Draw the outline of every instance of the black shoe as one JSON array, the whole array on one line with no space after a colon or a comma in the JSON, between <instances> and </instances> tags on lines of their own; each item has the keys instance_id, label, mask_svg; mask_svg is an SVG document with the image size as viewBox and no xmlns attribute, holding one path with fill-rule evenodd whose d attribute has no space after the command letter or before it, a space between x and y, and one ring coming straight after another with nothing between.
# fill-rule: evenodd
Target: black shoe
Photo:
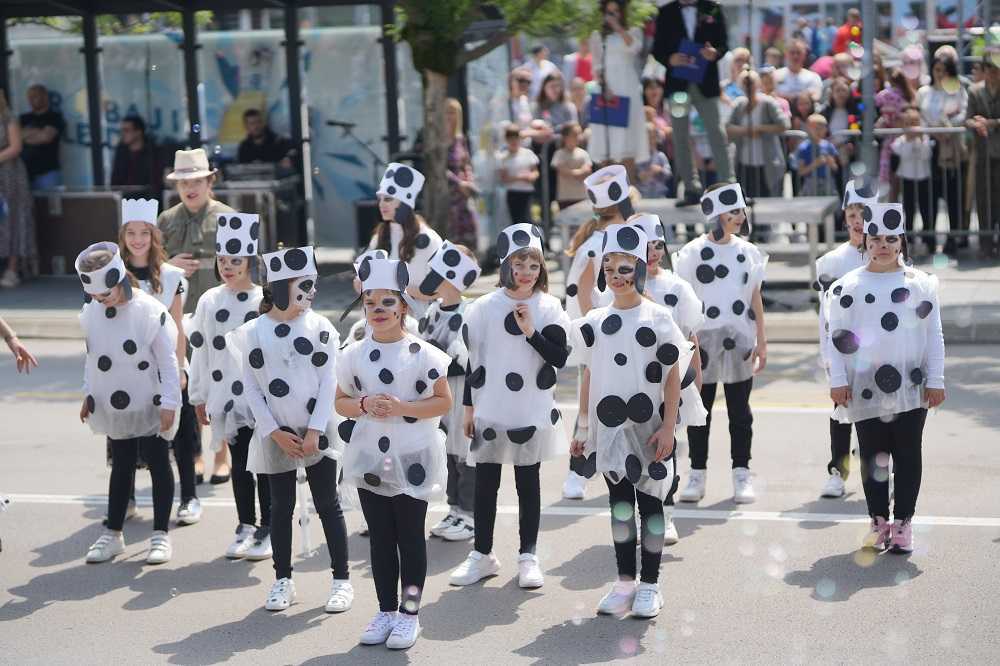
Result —
<instances>
[{"instance_id":1,"label":"black shoe","mask_svg":"<svg viewBox=\"0 0 1000 666\"><path fill-rule=\"evenodd\" d=\"M204 475L201 473L197 473L196 475L195 482L196 480L196 485L202 485L204 482Z\"/></svg>"},{"instance_id":2,"label":"black shoe","mask_svg":"<svg viewBox=\"0 0 1000 666\"><path fill-rule=\"evenodd\" d=\"M210 478L210 484L214 485L218 485L228 483L230 479L230 474L222 475L217 475L213 474Z\"/></svg>"}]
</instances>

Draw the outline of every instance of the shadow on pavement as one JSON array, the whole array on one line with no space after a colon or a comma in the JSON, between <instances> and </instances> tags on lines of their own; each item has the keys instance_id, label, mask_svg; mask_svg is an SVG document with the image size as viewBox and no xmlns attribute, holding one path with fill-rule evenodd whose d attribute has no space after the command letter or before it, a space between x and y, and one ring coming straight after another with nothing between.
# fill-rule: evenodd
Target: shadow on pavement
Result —
<instances>
[{"instance_id":1,"label":"shadow on pavement","mask_svg":"<svg viewBox=\"0 0 1000 666\"><path fill-rule=\"evenodd\" d=\"M643 637L656 622L629 618L621 619L601 616L570 620L544 629L533 642L513 650L514 654L535 659L534 666L553 666L569 663L586 664L607 663L641 655L645 652L642 642Z\"/></svg>"},{"instance_id":2,"label":"shadow on pavement","mask_svg":"<svg viewBox=\"0 0 1000 666\"><path fill-rule=\"evenodd\" d=\"M848 491L843 498L838 499L830 498L822 498L804 503L797 507L782 511L783 514L810 513L815 514L855 514L861 517L867 516L867 505L862 492ZM833 522L804 520L798 523L799 528L811 530L823 529L836 526L838 524Z\"/></svg>"},{"instance_id":3,"label":"shadow on pavement","mask_svg":"<svg viewBox=\"0 0 1000 666\"><path fill-rule=\"evenodd\" d=\"M516 569L511 566L501 570L500 578L513 576L501 587L485 587L483 583L462 587L451 587L440 595L438 600L422 607L420 613L423 636L429 639L453 642L474 636L488 627L514 624L520 617L519 607L525 602L542 598L542 591L522 590L518 585Z\"/></svg>"},{"instance_id":4,"label":"shadow on pavement","mask_svg":"<svg viewBox=\"0 0 1000 666\"><path fill-rule=\"evenodd\" d=\"M254 610L244 618L207 628L176 642L157 645L152 648L154 653L168 656L167 661L172 664L193 665L222 662L246 653L248 658L253 653L276 645L301 633L322 625L323 618L327 616L322 607L305 607L302 613L294 613L294 605L291 610L280 613L271 613L261 608Z\"/></svg>"},{"instance_id":5,"label":"shadow on pavement","mask_svg":"<svg viewBox=\"0 0 1000 666\"><path fill-rule=\"evenodd\" d=\"M897 587L911 581L924 572L907 556L863 550L859 550L841 554L828 556L815 561L808 571L792 571L786 574L783 579L786 584L812 590L812 598L823 602L839 602L848 600L856 593L864 589Z\"/></svg>"}]
</instances>

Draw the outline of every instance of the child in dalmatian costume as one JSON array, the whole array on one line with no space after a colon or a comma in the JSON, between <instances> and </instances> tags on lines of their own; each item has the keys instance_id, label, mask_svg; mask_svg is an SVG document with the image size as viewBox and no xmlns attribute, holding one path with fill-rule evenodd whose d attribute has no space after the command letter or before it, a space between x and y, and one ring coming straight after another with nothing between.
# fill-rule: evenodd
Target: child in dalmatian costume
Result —
<instances>
[{"instance_id":1,"label":"child in dalmatian costume","mask_svg":"<svg viewBox=\"0 0 1000 666\"><path fill-rule=\"evenodd\" d=\"M127 271L118 246L107 242L91 245L77 257L75 265L84 289L86 303L80 313L80 322L86 338L87 352L83 388L86 396L80 410L80 421L89 423L92 432L109 437L113 460L109 488L107 529L89 549L86 558L89 563L105 562L125 551L122 529L134 481L135 467L140 449L149 468L153 487L154 529L146 559L148 564L161 564L170 560L172 552L168 529L174 489L174 480L169 458L169 442L176 432L181 390L176 352L178 333L174 322L160 302L139 289Z\"/></svg>"},{"instance_id":2,"label":"child in dalmatian costume","mask_svg":"<svg viewBox=\"0 0 1000 666\"><path fill-rule=\"evenodd\" d=\"M688 282L678 277L671 269L665 238L665 230L658 215L651 214L638 214L629 219L629 223L643 230L648 240L647 246L645 295L655 303L666 307L683 334L694 346L694 357L700 358L697 333L705 321L704 306ZM680 478L677 474L676 458L678 453L676 446L671 454L675 476L671 490L664 501L665 507L664 512L665 524L664 545L675 545L680 538L672 519L676 490ZM702 382L700 363L692 363L687 372L694 372L695 392L701 391ZM667 268L660 265L665 258L667 262ZM702 402L698 394L698 403Z\"/></svg>"},{"instance_id":3,"label":"child in dalmatian costume","mask_svg":"<svg viewBox=\"0 0 1000 666\"><path fill-rule=\"evenodd\" d=\"M849 233L849 240L821 257L816 262L817 281L812 285L819 293L819 327L820 359L829 377L829 352L828 329L825 293L835 281L852 271L865 265L864 249L862 245L864 233L863 211L865 206L878 202L878 183L873 178L849 180L846 185L842 207L846 226ZM826 466L828 477L820 496L832 498L844 497L845 483L850 470L851 425L840 423L830 417L829 424L831 457Z\"/></svg>"},{"instance_id":4,"label":"child in dalmatian costume","mask_svg":"<svg viewBox=\"0 0 1000 666\"><path fill-rule=\"evenodd\" d=\"M442 239L415 211L417 199L425 181L424 175L412 167L397 163L389 163L376 193L381 223L375 228L368 247L372 250L379 249L387 252L390 259L403 261L407 266L410 281L407 293L411 298L409 303L412 317L420 318L430 303L430 299L417 289L425 277L428 269L428 262L442 244Z\"/></svg>"},{"instance_id":5,"label":"child in dalmatian costume","mask_svg":"<svg viewBox=\"0 0 1000 666\"><path fill-rule=\"evenodd\" d=\"M122 204L118 243L126 269L137 279L139 287L162 304L173 319L177 328L181 332L183 306L186 298L187 282L183 270L168 263L163 248L161 233L156 224L159 202L154 199L123 199ZM186 366L186 340L182 334L177 339L176 353L181 374L182 402L177 433L172 442L181 483L181 500L177 516L179 524L193 524L200 520L201 508L196 489L196 460L201 451L195 414L188 400ZM126 521L137 513L133 489L126 516ZM140 451L136 468L147 467ZM107 459L111 463L111 447L107 443Z\"/></svg>"},{"instance_id":6,"label":"child in dalmatian costume","mask_svg":"<svg viewBox=\"0 0 1000 666\"><path fill-rule=\"evenodd\" d=\"M687 243L676 255L673 262L677 275L691 284L696 294L704 304L706 318L698 334L702 381L701 395L704 407L709 413L705 425L688 427L691 470L687 485L680 495L682 501L696 502L704 497L711 415L718 383L722 382L726 397L731 442L733 498L736 503L749 503L755 500L749 467L753 418L749 403L754 375L762 371L766 363L766 341L761 290L767 259L757 247L736 235L747 223L743 193L738 183L719 183L707 189L701 200L702 211L708 220L709 232Z\"/></svg>"},{"instance_id":7,"label":"child in dalmatian costume","mask_svg":"<svg viewBox=\"0 0 1000 666\"><path fill-rule=\"evenodd\" d=\"M236 329L226 339L227 346L234 345L241 357L243 394L256 423L247 461L248 471L267 476L271 500L271 540L276 580L267 597L265 608L272 611L287 610L297 595L292 576L292 517L296 502L297 469L304 469L315 508L321 521L331 559L333 581L325 612L337 613L350 609L354 591L349 581L347 533L338 492L338 463L344 448L336 433L336 417L331 413L336 384L336 352L340 343L337 331L328 320L311 310L318 274L311 247L280 250L263 256L267 273L267 285L262 294L261 315Z\"/></svg>"},{"instance_id":8,"label":"child in dalmatian costume","mask_svg":"<svg viewBox=\"0 0 1000 666\"><path fill-rule=\"evenodd\" d=\"M440 249L431 259L426 277L419 287L422 294L436 298L418 324L418 336L450 355L452 360L448 368L448 383L453 396L464 396L465 370L468 363L468 352L461 334L464 313L470 302L462 298L462 292L472 286L481 274L475 255L469 248L444 241ZM431 534L447 541L464 541L474 537L475 467L467 464L470 442L463 429L464 406L461 399L454 399L451 410L441 421L441 427L446 433L446 449L448 456L447 500L450 512L431 530Z\"/></svg>"},{"instance_id":9,"label":"child in dalmatian costume","mask_svg":"<svg viewBox=\"0 0 1000 666\"><path fill-rule=\"evenodd\" d=\"M475 546L465 561L450 575L452 585L468 585L497 573L501 564L493 552L493 537L502 464L513 465L519 505L519 586L528 589L542 587L544 580L535 552L540 518L540 464L565 452L568 444L560 412L555 405L556 370L565 366L570 350L567 344L569 321L558 300L547 293L548 279L543 256L540 231L532 224L515 224L502 230L496 248L500 262L500 288L476 300L466 309L463 333L469 354L464 400L465 407L464 430L471 439L469 461L476 465Z\"/></svg>"},{"instance_id":10,"label":"child in dalmatian costume","mask_svg":"<svg viewBox=\"0 0 1000 666\"><path fill-rule=\"evenodd\" d=\"M409 285L408 268L402 261L366 258L359 265L364 311L371 335L344 348L337 365L336 410L347 419L340 426L345 445L344 474L346 481L356 486L370 534L370 554L379 610L361 636L360 642L367 645L384 644L393 649L406 649L413 645L421 632L418 611L427 568L425 525L428 501L443 494L446 473L445 433L439 429L439 418L449 412L452 400L447 378L450 356L405 330L403 323L408 306L403 294Z\"/></svg>"},{"instance_id":11,"label":"child in dalmatian costume","mask_svg":"<svg viewBox=\"0 0 1000 666\"><path fill-rule=\"evenodd\" d=\"M589 198L594 207L594 217L583 225L574 235L567 254L573 258L566 281L566 312L571 321L587 314L593 308L609 305L612 298L610 292L598 290L597 283L601 270L601 247L603 239L603 231L608 225L625 223L634 213L630 196L630 187L625 166L614 164L598 170L584 180ZM584 499L586 491L586 479L570 469L564 482L562 495L566 499ZM571 356L570 365L577 365L577 359Z\"/></svg>"},{"instance_id":12,"label":"child in dalmatian costume","mask_svg":"<svg viewBox=\"0 0 1000 666\"><path fill-rule=\"evenodd\" d=\"M619 579L598 606L599 613L655 617L663 604L658 585L660 558L664 543L664 502L674 486L674 429L705 422L705 414L694 383L693 346L682 334L667 309L644 298L648 236L640 227L614 224L606 229L599 282L615 295L611 305L595 309L573 323L573 343L586 367L580 394L580 414L571 448L575 469L586 478L602 472L608 487ZM642 529L641 582L636 587L636 504L640 513Z\"/></svg>"},{"instance_id":13,"label":"child in dalmatian costume","mask_svg":"<svg viewBox=\"0 0 1000 666\"><path fill-rule=\"evenodd\" d=\"M361 281L357 276L357 272L361 264L366 258L377 259L389 259L388 253L384 250L377 249L375 250L368 250L358 255L354 261L353 266L355 273L354 283L358 298L344 312L341 317L342 322L361 302ZM370 334L370 328L362 315L350 328L342 344L342 348L354 342L360 341ZM408 312L405 319L404 326L408 331L417 331L418 321ZM408 294L404 294L409 306L421 306Z\"/></svg>"},{"instance_id":14,"label":"child in dalmatian costume","mask_svg":"<svg viewBox=\"0 0 1000 666\"><path fill-rule=\"evenodd\" d=\"M258 316L263 289L253 282L258 275L259 219L257 214L227 213L218 216L216 238L216 271L223 283L205 292L198 301L194 314L185 320L186 331L192 351L190 367L189 396L202 426L211 426L213 451L227 445L233 458L232 485L239 520L235 538L225 552L226 558L260 560L271 558L270 525L270 496L266 474L256 478L246 468L253 428L253 416L245 400L240 352L227 334ZM261 523L256 525L256 498L259 498Z\"/></svg>"},{"instance_id":15,"label":"child in dalmatian costume","mask_svg":"<svg viewBox=\"0 0 1000 666\"><path fill-rule=\"evenodd\" d=\"M862 482L871 522L871 530L865 540L865 547L907 554L913 550L912 522L922 475L922 436L928 410L945 402L944 375L945 353L936 278L908 265L903 205L870 203L864 209L866 265L852 271L832 284L825 296L828 324L831 398L837 406L832 417L842 423L853 423L857 432L861 461ZM893 521L889 524L889 458L895 479Z\"/></svg>"}]
</instances>

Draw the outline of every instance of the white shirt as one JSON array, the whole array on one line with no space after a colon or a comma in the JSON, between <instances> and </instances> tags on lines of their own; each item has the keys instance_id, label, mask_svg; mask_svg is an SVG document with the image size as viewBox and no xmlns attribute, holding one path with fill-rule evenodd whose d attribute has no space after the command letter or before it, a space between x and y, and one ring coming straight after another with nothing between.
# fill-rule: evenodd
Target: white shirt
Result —
<instances>
[{"instance_id":1,"label":"white shirt","mask_svg":"<svg viewBox=\"0 0 1000 666\"><path fill-rule=\"evenodd\" d=\"M515 176L522 172L537 168L539 160L536 154L528 149L523 147L513 154L508 151L503 151L498 157L502 169L511 177ZM534 183L519 180L505 184L507 191L534 192Z\"/></svg>"},{"instance_id":2,"label":"white shirt","mask_svg":"<svg viewBox=\"0 0 1000 666\"><path fill-rule=\"evenodd\" d=\"M681 6L681 11L688 39L693 41L696 28L697 14L697 9L696 5Z\"/></svg>"},{"instance_id":3,"label":"white shirt","mask_svg":"<svg viewBox=\"0 0 1000 666\"><path fill-rule=\"evenodd\" d=\"M776 71L775 76L777 93L786 98L793 97L804 91L809 91L814 99L818 100L822 93L822 80L818 74L805 68L800 69L797 73L793 73L788 67L782 67Z\"/></svg>"},{"instance_id":4,"label":"white shirt","mask_svg":"<svg viewBox=\"0 0 1000 666\"><path fill-rule=\"evenodd\" d=\"M531 71L532 78L532 82L529 89L529 95L531 99L537 98L544 80L550 73L559 71L555 64L548 60L543 60L537 63L534 59L530 59L524 66Z\"/></svg>"},{"instance_id":5,"label":"white shirt","mask_svg":"<svg viewBox=\"0 0 1000 666\"><path fill-rule=\"evenodd\" d=\"M899 136L894 139L891 146L892 152L900 158L896 174L904 180L924 180L930 178L931 160L933 141L927 135L911 141L907 141L905 136Z\"/></svg>"}]
</instances>

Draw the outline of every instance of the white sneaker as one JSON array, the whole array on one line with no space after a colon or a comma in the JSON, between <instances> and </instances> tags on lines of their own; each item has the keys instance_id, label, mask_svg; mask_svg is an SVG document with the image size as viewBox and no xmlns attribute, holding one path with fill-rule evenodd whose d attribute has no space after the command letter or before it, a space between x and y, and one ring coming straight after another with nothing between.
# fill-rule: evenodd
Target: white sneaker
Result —
<instances>
[{"instance_id":1,"label":"white sneaker","mask_svg":"<svg viewBox=\"0 0 1000 666\"><path fill-rule=\"evenodd\" d=\"M631 608L631 615L642 618L652 618L657 616L662 608L663 604L663 599L657 584L644 583L640 583L636 589L635 596Z\"/></svg>"},{"instance_id":2,"label":"white sneaker","mask_svg":"<svg viewBox=\"0 0 1000 666\"><path fill-rule=\"evenodd\" d=\"M201 520L202 514L202 507L198 498L193 498L180 504L177 513L177 523L181 525L192 525L197 523Z\"/></svg>"},{"instance_id":3,"label":"white sneaker","mask_svg":"<svg viewBox=\"0 0 1000 666\"><path fill-rule=\"evenodd\" d=\"M124 552L125 546L122 532L107 530L90 546L86 555L86 562L91 563L100 563L108 561L117 555Z\"/></svg>"},{"instance_id":4,"label":"white sneaker","mask_svg":"<svg viewBox=\"0 0 1000 666\"><path fill-rule=\"evenodd\" d=\"M612 586L610 590L601 600L598 605L597 610L598 614L613 615L623 615L630 611L636 595L636 585L634 581L617 581Z\"/></svg>"},{"instance_id":5,"label":"white sneaker","mask_svg":"<svg viewBox=\"0 0 1000 666\"><path fill-rule=\"evenodd\" d=\"M570 470L564 482L562 493L565 499L581 500L585 498L586 487L587 479L577 473Z\"/></svg>"},{"instance_id":6,"label":"white sneaker","mask_svg":"<svg viewBox=\"0 0 1000 666\"><path fill-rule=\"evenodd\" d=\"M125 517L125 522L137 515L137 506L135 498L129 500Z\"/></svg>"},{"instance_id":7,"label":"white sneaker","mask_svg":"<svg viewBox=\"0 0 1000 666\"><path fill-rule=\"evenodd\" d=\"M705 495L706 475L706 470L701 470L691 469L689 473L687 485L681 492L678 499L683 502L697 502L703 499Z\"/></svg>"},{"instance_id":8,"label":"white sneaker","mask_svg":"<svg viewBox=\"0 0 1000 666\"><path fill-rule=\"evenodd\" d=\"M0 287L5 288L12 288L17 287L20 283L20 279L15 271L7 269L0 278Z\"/></svg>"},{"instance_id":9,"label":"white sneaker","mask_svg":"<svg viewBox=\"0 0 1000 666\"><path fill-rule=\"evenodd\" d=\"M466 559L451 573L449 584L456 586L463 586L475 583L485 578L496 575L500 568L500 563L494 554L484 555L473 549Z\"/></svg>"},{"instance_id":10,"label":"white sneaker","mask_svg":"<svg viewBox=\"0 0 1000 666\"><path fill-rule=\"evenodd\" d=\"M341 613L350 609L352 605L354 596L353 588L350 582L346 580L340 580L334 579L329 598L325 606L325 612L330 613Z\"/></svg>"},{"instance_id":11,"label":"white sneaker","mask_svg":"<svg viewBox=\"0 0 1000 666\"><path fill-rule=\"evenodd\" d=\"M675 545L679 540L679 536L673 521L672 513L673 513L672 509L666 508L664 512L664 545Z\"/></svg>"},{"instance_id":12,"label":"white sneaker","mask_svg":"<svg viewBox=\"0 0 1000 666\"><path fill-rule=\"evenodd\" d=\"M463 516L457 516L454 523L446 530L439 535L443 540L451 542L468 540L475 537L475 531L473 519Z\"/></svg>"},{"instance_id":13,"label":"white sneaker","mask_svg":"<svg viewBox=\"0 0 1000 666\"><path fill-rule=\"evenodd\" d=\"M363 537L369 537L369 529L366 521L362 518L358 534Z\"/></svg>"},{"instance_id":14,"label":"white sneaker","mask_svg":"<svg viewBox=\"0 0 1000 666\"><path fill-rule=\"evenodd\" d=\"M542 587L544 583L544 577L540 568L538 559L536 555L529 553L524 553L519 556L519 573L518 580L519 586L523 589L536 589Z\"/></svg>"},{"instance_id":15,"label":"white sneaker","mask_svg":"<svg viewBox=\"0 0 1000 666\"><path fill-rule=\"evenodd\" d=\"M404 613L398 613L396 619L395 623L390 634L385 642L386 647L390 649L408 649L414 645L421 632L418 616Z\"/></svg>"},{"instance_id":16,"label":"white sneaker","mask_svg":"<svg viewBox=\"0 0 1000 666\"><path fill-rule=\"evenodd\" d=\"M296 594L294 582L291 578L280 578L272 586L266 601L265 609L269 611L282 611L288 609L295 599Z\"/></svg>"},{"instance_id":17,"label":"white sneaker","mask_svg":"<svg viewBox=\"0 0 1000 666\"><path fill-rule=\"evenodd\" d=\"M359 642L364 645L378 645L386 642L392 632L395 625L398 613L394 612L385 612L379 611L369 623L360 638Z\"/></svg>"},{"instance_id":18,"label":"white sneaker","mask_svg":"<svg viewBox=\"0 0 1000 666\"><path fill-rule=\"evenodd\" d=\"M147 564L162 564L168 562L172 556L172 545L168 533L163 531L154 531L151 537L150 544L146 559Z\"/></svg>"},{"instance_id":19,"label":"white sneaker","mask_svg":"<svg viewBox=\"0 0 1000 666\"><path fill-rule=\"evenodd\" d=\"M752 483L751 473L748 468L733 468L732 473L734 492L733 501L738 504L744 504L753 503L756 499Z\"/></svg>"},{"instance_id":20,"label":"white sneaker","mask_svg":"<svg viewBox=\"0 0 1000 666\"><path fill-rule=\"evenodd\" d=\"M253 536L255 529L254 525L244 524L239 524L236 531L236 536L234 540L227 549L224 556L229 559L239 559L244 558L249 548L253 545Z\"/></svg>"},{"instance_id":21,"label":"white sneaker","mask_svg":"<svg viewBox=\"0 0 1000 666\"><path fill-rule=\"evenodd\" d=\"M260 561L272 558L272 548L269 527L263 526L256 529L251 540L251 544L247 550L244 558L251 561Z\"/></svg>"},{"instance_id":22,"label":"white sneaker","mask_svg":"<svg viewBox=\"0 0 1000 666\"><path fill-rule=\"evenodd\" d=\"M458 517L453 512L449 511L449 513L438 523L430 529L430 534L433 536L441 537L443 533L453 526Z\"/></svg>"},{"instance_id":23,"label":"white sneaker","mask_svg":"<svg viewBox=\"0 0 1000 666\"><path fill-rule=\"evenodd\" d=\"M834 498L839 498L844 496L845 492L845 484L838 469L834 469L830 474L825 484L821 493L821 497Z\"/></svg>"}]
</instances>

